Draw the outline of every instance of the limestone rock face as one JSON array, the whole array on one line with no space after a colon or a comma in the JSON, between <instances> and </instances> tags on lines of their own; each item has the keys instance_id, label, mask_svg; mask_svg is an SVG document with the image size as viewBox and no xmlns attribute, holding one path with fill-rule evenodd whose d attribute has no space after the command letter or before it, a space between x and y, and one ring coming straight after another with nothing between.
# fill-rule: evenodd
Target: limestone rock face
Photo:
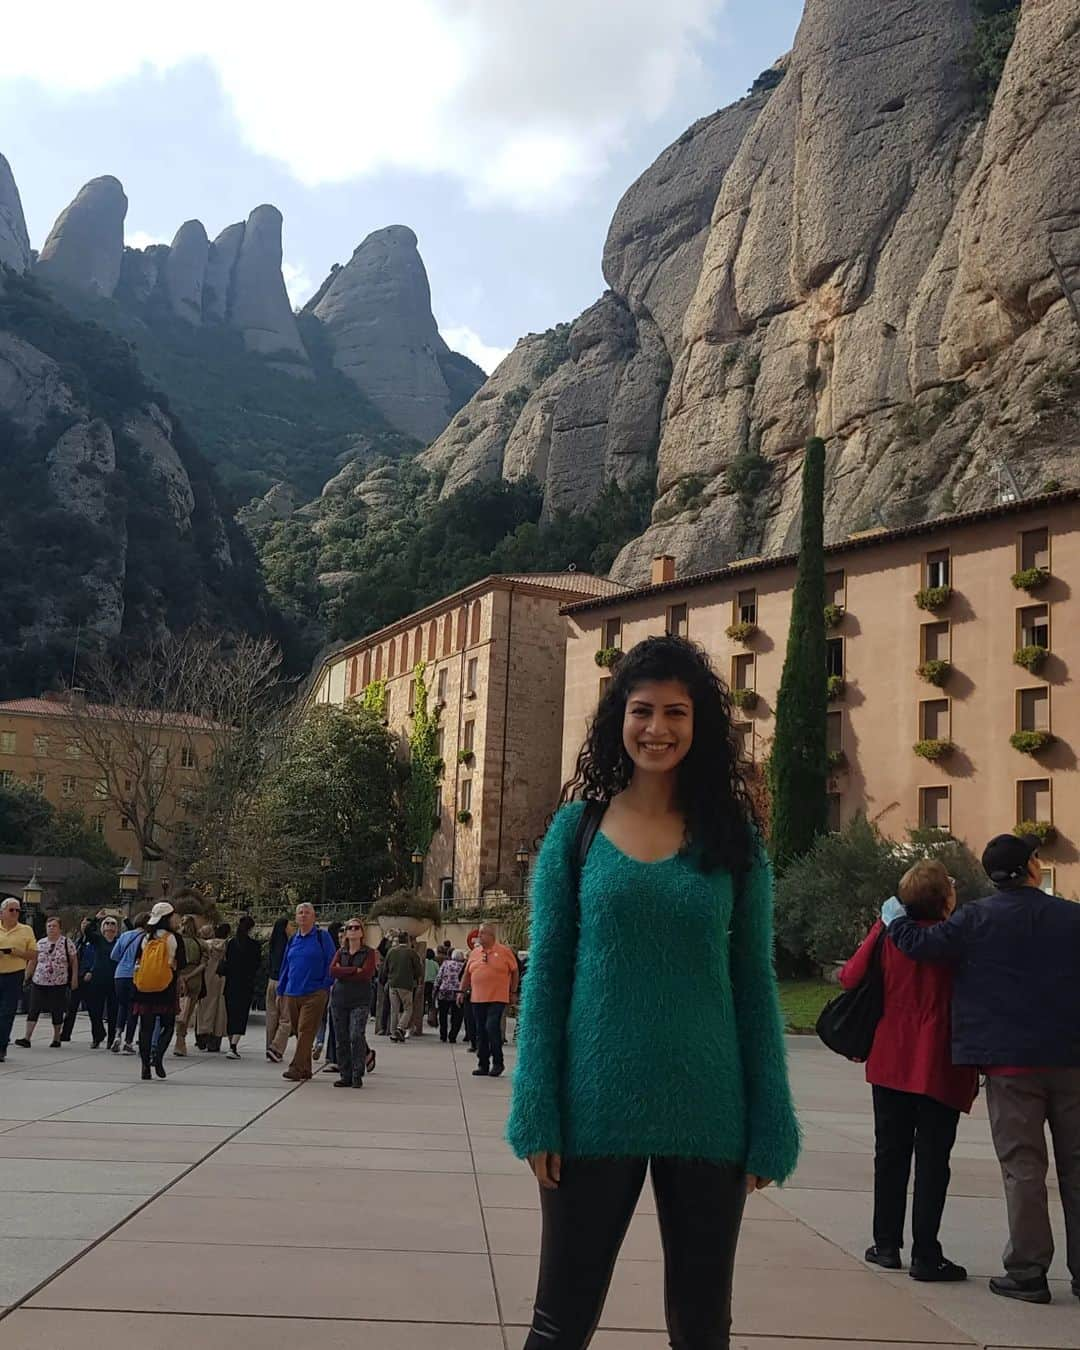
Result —
<instances>
[{"instance_id":1,"label":"limestone rock face","mask_svg":"<svg viewBox=\"0 0 1080 1350\"><path fill-rule=\"evenodd\" d=\"M148 404L145 410L128 416L124 421L123 430L133 440L159 480L160 487L178 530L183 534L189 530L195 506L195 497L188 474L172 440L172 424L166 415L154 404Z\"/></svg>"},{"instance_id":2,"label":"limestone rock face","mask_svg":"<svg viewBox=\"0 0 1080 1350\"><path fill-rule=\"evenodd\" d=\"M192 220L182 224L171 244L164 269L164 283L172 309L178 316L195 325L202 323L203 293L208 263L209 243L205 229L200 221Z\"/></svg>"},{"instance_id":3,"label":"limestone rock face","mask_svg":"<svg viewBox=\"0 0 1080 1350\"><path fill-rule=\"evenodd\" d=\"M7 332L0 332L0 410L22 430L31 435L35 435L51 416L65 416L81 411L56 362L25 341Z\"/></svg>"},{"instance_id":4,"label":"limestone rock face","mask_svg":"<svg viewBox=\"0 0 1080 1350\"><path fill-rule=\"evenodd\" d=\"M426 443L444 429L455 405L443 367L450 352L438 331L432 312L428 279L413 230L397 224L371 233L357 248L348 264L336 269L313 303L312 312L324 324L332 344L334 364L367 395L392 426Z\"/></svg>"},{"instance_id":5,"label":"limestone rock face","mask_svg":"<svg viewBox=\"0 0 1080 1350\"><path fill-rule=\"evenodd\" d=\"M31 257L29 239L19 193L7 159L0 153L0 266L6 266L21 274L27 271L30 265Z\"/></svg>"},{"instance_id":6,"label":"limestone rock face","mask_svg":"<svg viewBox=\"0 0 1080 1350\"><path fill-rule=\"evenodd\" d=\"M123 250L123 226L128 204L121 183L113 176L103 176L88 182L58 218L40 252L37 267L43 276L97 295L112 296L119 280Z\"/></svg>"},{"instance_id":7,"label":"limestone rock face","mask_svg":"<svg viewBox=\"0 0 1080 1350\"><path fill-rule=\"evenodd\" d=\"M299 334L282 276L282 215L272 204L256 207L248 217L232 273L228 305L228 322L242 334L248 350L308 369L308 357Z\"/></svg>"},{"instance_id":8,"label":"limestone rock face","mask_svg":"<svg viewBox=\"0 0 1080 1350\"><path fill-rule=\"evenodd\" d=\"M206 319L224 323L228 316L229 301L232 289L233 272L244 236L245 227L243 222L237 222L225 228L209 246L207 267L203 290L203 312Z\"/></svg>"}]
</instances>

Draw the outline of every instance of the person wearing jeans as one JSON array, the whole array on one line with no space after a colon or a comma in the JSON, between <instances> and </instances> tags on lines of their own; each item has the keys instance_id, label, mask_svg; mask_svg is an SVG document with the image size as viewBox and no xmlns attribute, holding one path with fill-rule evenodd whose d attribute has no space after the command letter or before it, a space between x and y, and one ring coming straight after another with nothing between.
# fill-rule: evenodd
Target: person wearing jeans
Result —
<instances>
[{"instance_id":1,"label":"person wearing jeans","mask_svg":"<svg viewBox=\"0 0 1080 1350\"><path fill-rule=\"evenodd\" d=\"M308 903L301 903L295 913L297 930L287 945L279 973L277 997L283 1016L287 1015L297 1037L297 1046L289 1068L282 1076L289 1081L300 1081L312 1078L312 1051L316 1033L321 1025L332 983L330 968L336 950L330 936L316 925L314 907Z\"/></svg>"},{"instance_id":2,"label":"person wearing jeans","mask_svg":"<svg viewBox=\"0 0 1080 1350\"><path fill-rule=\"evenodd\" d=\"M143 913L136 916L133 928L121 934L112 949L111 958L114 965L114 982L117 1004L117 1032L109 1047L113 1053L134 1054L138 1019L132 1008L135 993L133 979L139 951L148 915Z\"/></svg>"},{"instance_id":3,"label":"person wearing jeans","mask_svg":"<svg viewBox=\"0 0 1080 1350\"><path fill-rule=\"evenodd\" d=\"M334 1086L362 1088L368 1052L365 1031L371 1001L371 983L377 968L377 953L364 943L364 926L361 919L355 917L348 920L342 929L342 944L332 961L331 972L334 982L331 994L331 1010L335 1032L337 1065L339 1076Z\"/></svg>"},{"instance_id":4,"label":"person wearing jeans","mask_svg":"<svg viewBox=\"0 0 1080 1350\"><path fill-rule=\"evenodd\" d=\"M476 1036L478 1064L473 1076L500 1076L504 1068L502 1029L503 1016L517 989L518 969L516 957L509 948L497 942L494 926L484 923L479 929L477 946L471 952L462 975L458 1001L463 1004L466 994L471 998Z\"/></svg>"},{"instance_id":5,"label":"person wearing jeans","mask_svg":"<svg viewBox=\"0 0 1080 1350\"><path fill-rule=\"evenodd\" d=\"M957 1068L952 1065L950 1038L951 971L913 962L884 940L880 920L838 975L844 989L855 989L866 979L872 964L879 959L884 986L883 1009L866 1066L866 1078L872 1089L875 1125L873 1245L866 1251L866 1262L888 1269L901 1269L908 1187L913 1157L915 1168L910 1275L919 1281L952 1282L966 1279L965 1268L945 1259L938 1237L951 1174L949 1163L961 1112L970 1112L979 1082L974 1068ZM944 866L937 860L920 860L901 877L898 891L910 915L924 927L942 923L956 907L956 889Z\"/></svg>"},{"instance_id":6,"label":"person wearing jeans","mask_svg":"<svg viewBox=\"0 0 1080 1350\"><path fill-rule=\"evenodd\" d=\"M292 920L282 917L275 921L267 948L268 978L265 996L266 1022L266 1058L272 1062L281 1063L291 1032L291 1026L287 1017L283 1017L278 1004L277 991L281 965L287 945L296 930Z\"/></svg>"},{"instance_id":7,"label":"person wearing jeans","mask_svg":"<svg viewBox=\"0 0 1080 1350\"><path fill-rule=\"evenodd\" d=\"M13 897L7 897L0 904L0 1063L5 1061L20 997L24 983L32 973L36 957L36 941L33 930L29 925L20 922L20 902Z\"/></svg>"}]
</instances>

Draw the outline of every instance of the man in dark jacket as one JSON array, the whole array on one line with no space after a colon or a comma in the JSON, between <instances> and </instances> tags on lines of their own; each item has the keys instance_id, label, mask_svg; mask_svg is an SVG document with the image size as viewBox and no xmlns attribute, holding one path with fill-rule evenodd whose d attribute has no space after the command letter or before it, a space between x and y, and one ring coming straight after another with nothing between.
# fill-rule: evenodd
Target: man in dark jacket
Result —
<instances>
[{"instance_id":1,"label":"man in dark jacket","mask_svg":"<svg viewBox=\"0 0 1080 1350\"><path fill-rule=\"evenodd\" d=\"M1005 1275L989 1281L994 1294L1042 1304L1052 1300L1047 1278L1054 1249L1046 1192L1048 1157L1045 1130L1050 1125L1067 1234L1067 1257L1074 1294L1080 1298L1080 906L1042 892L1037 838L1000 835L987 844L981 863L996 888L994 895L958 908L944 924L922 928L891 901L883 912L892 942L915 961L949 962L954 968L952 1007L952 1055L954 1064L980 1066L987 1074L987 1100L993 1140L1005 1186L1010 1234L1004 1257Z\"/></svg>"}]
</instances>

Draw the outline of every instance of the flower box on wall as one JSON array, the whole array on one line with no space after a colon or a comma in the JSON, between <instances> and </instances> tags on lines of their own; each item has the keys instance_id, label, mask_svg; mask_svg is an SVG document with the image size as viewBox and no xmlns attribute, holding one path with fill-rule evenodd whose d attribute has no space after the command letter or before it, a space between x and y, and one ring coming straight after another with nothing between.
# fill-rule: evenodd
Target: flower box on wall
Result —
<instances>
[{"instance_id":1,"label":"flower box on wall","mask_svg":"<svg viewBox=\"0 0 1080 1350\"><path fill-rule=\"evenodd\" d=\"M1045 662L1050 653L1047 648L1036 645L1027 645L1016 650L1014 654L1014 663L1032 673L1037 673Z\"/></svg>"},{"instance_id":2,"label":"flower box on wall","mask_svg":"<svg viewBox=\"0 0 1080 1350\"><path fill-rule=\"evenodd\" d=\"M1047 730L1021 730L1013 733L1010 737L1010 743L1013 748L1024 753L1035 755L1052 744L1055 738L1053 734Z\"/></svg>"},{"instance_id":3,"label":"flower box on wall","mask_svg":"<svg viewBox=\"0 0 1080 1350\"><path fill-rule=\"evenodd\" d=\"M741 621L728 626L725 634L731 639L745 645L753 639L759 632L758 626L754 623L746 621Z\"/></svg>"},{"instance_id":4,"label":"flower box on wall","mask_svg":"<svg viewBox=\"0 0 1080 1350\"><path fill-rule=\"evenodd\" d=\"M917 668L917 674L928 683L937 687L944 686L952 669L951 661L940 659L933 659L925 662Z\"/></svg>"},{"instance_id":5,"label":"flower box on wall","mask_svg":"<svg viewBox=\"0 0 1080 1350\"><path fill-rule=\"evenodd\" d=\"M1056 829L1052 823L1047 821L1038 821L1026 820L1018 823L1014 830L1014 834L1021 836L1029 835L1034 837L1044 844L1051 842L1056 834Z\"/></svg>"},{"instance_id":6,"label":"flower box on wall","mask_svg":"<svg viewBox=\"0 0 1080 1350\"><path fill-rule=\"evenodd\" d=\"M463 748L458 751L458 763L465 766L472 766L475 760L475 755L473 750Z\"/></svg>"},{"instance_id":7,"label":"flower box on wall","mask_svg":"<svg viewBox=\"0 0 1080 1350\"><path fill-rule=\"evenodd\" d=\"M758 693L752 689L740 688L731 690L731 700L734 706L746 712L756 707L758 700Z\"/></svg>"},{"instance_id":8,"label":"flower box on wall","mask_svg":"<svg viewBox=\"0 0 1080 1350\"><path fill-rule=\"evenodd\" d=\"M847 767L847 757L844 749L835 749L827 752L827 766L830 771L840 770Z\"/></svg>"},{"instance_id":9,"label":"flower box on wall","mask_svg":"<svg viewBox=\"0 0 1080 1350\"><path fill-rule=\"evenodd\" d=\"M824 621L827 629L835 629L842 621L846 612L844 607L835 603L825 604L824 611Z\"/></svg>"},{"instance_id":10,"label":"flower box on wall","mask_svg":"<svg viewBox=\"0 0 1080 1350\"><path fill-rule=\"evenodd\" d=\"M472 822L472 813L467 810L459 810L457 814L457 820L459 824L466 825Z\"/></svg>"},{"instance_id":11,"label":"flower box on wall","mask_svg":"<svg viewBox=\"0 0 1080 1350\"><path fill-rule=\"evenodd\" d=\"M1011 578L1012 585L1017 589L1032 592L1037 590L1046 585L1051 576L1049 569L1038 566L1033 566L1014 573Z\"/></svg>"},{"instance_id":12,"label":"flower box on wall","mask_svg":"<svg viewBox=\"0 0 1080 1350\"><path fill-rule=\"evenodd\" d=\"M842 698L846 687L844 678L839 675L831 675L827 677L827 697L829 701L834 701Z\"/></svg>"},{"instance_id":13,"label":"flower box on wall","mask_svg":"<svg viewBox=\"0 0 1080 1350\"><path fill-rule=\"evenodd\" d=\"M916 756L935 762L944 758L954 750L955 746L950 740L941 738L930 738L917 741L913 747Z\"/></svg>"},{"instance_id":14,"label":"flower box on wall","mask_svg":"<svg viewBox=\"0 0 1080 1350\"><path fill-rule=\"evenodd\" d=\"M944 607L952 599L953 591L950 585L921 588L915 595L915 604L921 609L932 612Z\"/></svg>"},{"instance_id":15,"label":"flower box on wall","mask_svg":"<svg viewBox=\"0 0 1080 1350\"><path fill-rule=\"evenodd\" d=\"M600 648L595 654L595 662L598 667L606 669L614 669L623 654L621 649L617 647Z\"/></svg>"}]
</instances>

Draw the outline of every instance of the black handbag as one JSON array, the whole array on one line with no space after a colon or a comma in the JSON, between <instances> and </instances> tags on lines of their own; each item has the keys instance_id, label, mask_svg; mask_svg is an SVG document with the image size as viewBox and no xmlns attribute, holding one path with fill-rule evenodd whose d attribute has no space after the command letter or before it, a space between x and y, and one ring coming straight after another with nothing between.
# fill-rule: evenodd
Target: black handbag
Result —
<instances>
[{"instance_id":1,"label":"black handbag","mask_svg":"<svg viewBox=\"0 0 1080 1350\"><path fill-rule=\"evenodd\" d=\"M854 1062L866 1062L871 1052L877 1027L884 1011L884 979L881 961L881 950L887 931L884 925L875 943L866 976L855 989L844 992L825 1005L816 1023L816 1034L830 1050Z\"/></svg>"}]
</instances>

